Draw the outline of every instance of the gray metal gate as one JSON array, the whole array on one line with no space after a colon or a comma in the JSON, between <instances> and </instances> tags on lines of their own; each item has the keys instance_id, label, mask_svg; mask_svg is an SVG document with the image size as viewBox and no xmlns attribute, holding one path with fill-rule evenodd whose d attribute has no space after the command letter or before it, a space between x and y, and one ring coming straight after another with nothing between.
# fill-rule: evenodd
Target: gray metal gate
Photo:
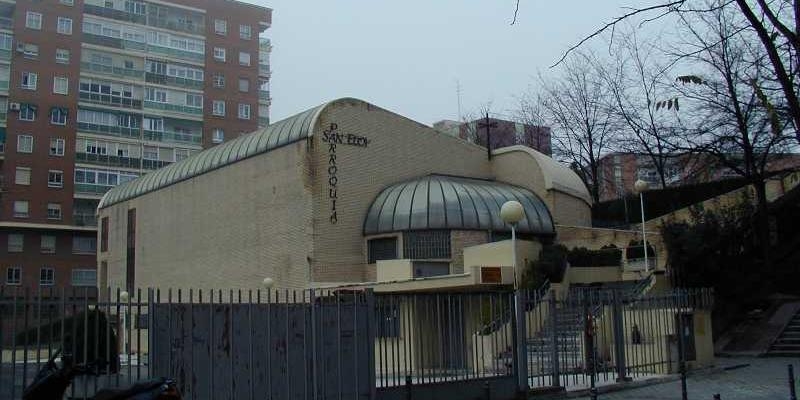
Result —
<instances>
[{"instance_id":1,"label":"gray metal gate","mask_svg":"<svg viewBox=\"0 0 800 400\"><path fill-rule=\"evenodd\" d=\"M154 302L150 324L152 376L175 376L186 399L369 399L374 387L373 349L370 325L374 323L373 297L364 293L338 293L319 297L309 291L272 293L268 300L251 297L254 293L246 293L248 298L242 299L241 292L211 292L211 298L191 299L190 303Z\"/></svg>"}]
</instances>

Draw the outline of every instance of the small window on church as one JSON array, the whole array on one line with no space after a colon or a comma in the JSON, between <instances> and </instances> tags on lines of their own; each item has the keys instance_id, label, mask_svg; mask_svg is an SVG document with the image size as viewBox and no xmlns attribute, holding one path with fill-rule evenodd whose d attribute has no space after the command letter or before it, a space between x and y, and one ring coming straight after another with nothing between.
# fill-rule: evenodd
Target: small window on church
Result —
<instances>
[{"instance_id":1,"label":"small window on church","mask_svg":"<svg viewBox=\"0 0 800 400\"><path fill-rule=\"evenodd\" d=\"M397 237L387 237L385 238L380 238L368 240L368 263L372 264L379 260L386 260L397 259Z\"/></svg>"}]
</instances>

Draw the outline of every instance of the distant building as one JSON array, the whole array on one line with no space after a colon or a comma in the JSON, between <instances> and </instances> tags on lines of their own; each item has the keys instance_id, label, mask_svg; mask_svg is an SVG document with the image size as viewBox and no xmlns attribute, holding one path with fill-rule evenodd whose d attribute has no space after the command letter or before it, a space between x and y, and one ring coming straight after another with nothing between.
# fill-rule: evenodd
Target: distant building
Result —
<instances>
[{"instance_id":1,"label":"distant building","mask_svg":"<svg viewBox=\"0 0 800 400\"><path fill-rule=\"evenodd\" d=\"M512 121L490 118L489 123L496 126L490 127L491 145L492 150L513 145L523 145L534 149L546 155L552 155L551 140L551 131L549 127L530 125ZM485 122L485 118L468 122L461 122L449 120L443 120L433 124L434 129L447 134L458 137L485 147L487 142L487 134L486 129L481 127L481 123Z\"/></svg>"},{"instance_id":2,"label":"distant building","mask_svg":"<svg viewBox=\"0 0 800 400\"><path fill-rule=\"evenodd\" d=\"M653 189L662 188L662 183L658 173L649 155L640 153L620 153L609 153L600 159L600 201L606 201L616 199L632 193L634 184L639 179L646 181ZM697 183L710 182L740 177L738 173L725 166L720 165L716 159L708 155L686 154L676 154L668 159L665 170L665 179L667 187ZM768 171L777 171L800 168L800 154L790 154L775 155L775 159L768 164Z\"/></svg>"}]
</instances>

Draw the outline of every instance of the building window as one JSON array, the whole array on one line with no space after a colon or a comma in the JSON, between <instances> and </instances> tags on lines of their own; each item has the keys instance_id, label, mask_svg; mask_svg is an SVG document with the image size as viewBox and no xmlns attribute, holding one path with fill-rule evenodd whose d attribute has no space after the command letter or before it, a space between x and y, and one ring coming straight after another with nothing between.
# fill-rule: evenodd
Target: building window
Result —
<instances>
[{"instance_id":1,"label":"building window","mask_svg":"<svg viewBox=\"0 0 800 400\"><path fill-rule=\"evenodd\" d=\"M51 235L41 235L41 253L48 254L54 254L56 251L56 237Z\"/></svg>"},{"instance_id":2,"label":"building window","mask_svg":"<svg viewBox=\"0 0 800 400\"><path fill-rule=\"evenodd\" d=\"M146 160L159 160L159 151L158 147L150 146L144 146L143 149L143 158Z\"/></svg>"},{"instance_id":3,"label":"building window","mask_svg":"<svg viewBox=\"0 0 800 400\"><path fill-rule=\"evenodd\" d=\"M17 135L17 153L33 153L33 135Z\"/></svg>"},{"instance_id":4,"label":"building window","mask_svg":"<svg viewBox=\"0 0 800 400\"><path fill-rule=\"evenodd\" d=\"M97 249L97 241L95 237L91 237L73 236L73 246L72 251L76 254L95 254Z\"/></svg>"},{"instance_id":5,"label":"building window","mask_svg":"<svg viewBox=\"0 0 800 400\"><path fill-rule=\"evenodd\" d=\"M227 33L227 21L218 19L215 19L214 22L215 33L219 35L226 35Z\"/></svg>"},{"instance_id":6,"label":"building window","mask_svg":"<svg viewBox=\"0 0 800 400\"><path fill-rule=\"evenodd\" d=\"M108 250L109 223L109 218L104 216L101 220L101 252L107 252Z\"/></svg>"},{"instance_id":7,"label":"building window","mask_svg":"<svg viewBox=\"0 0 800 400\"><path fill-rule=\"evenodd\" d=\"M22 72L22 78L21 85L22 89L31 90L36 90L38 82L38 74L33 72Z\"/></svg>"},{"instance_id":8,"label":"building window","mask_svg":"<svg viewBox=\"0 0 800 400\"><path fill-rule=\"evenodd\" d=\"M24 247L24 234L17 234L9 233L8 236L7 251L10 253L18 253L23 251Z\"/></svg>"},{"instance_id":9,"label":"building window","mask_svg":"<svg viewBox=\"0 0 800 400\"><path fill-rule=\"evenodd\" d=\"M195 94L187 93L186 96L186 107L202 108L203 106L203 96L199 94Z\"/></svg>"},{"instance_id":10,"label":"building window","mask_svg":"<svg viewBox=\"0 0 800 400\"><path fill-rule=\"evenodd\" d=\"M214 99L213 104L212 114L216 116L225 116L225 101L221 100L215 100Z\"/></svg>"},{"instance_id":11,"label":"building window","mask_svg":"<svg viewBox=\"0 0 800 400\"><path fill-rule=\"evenodd\" d=\"M73 6L74 4L74 0L60 0L60 3L69 6Z\"/></svg>"},{"instance_id":12,"label":"building window","mask_svg":"<svg viewBox=\"0 0 800 400\"><path fill-rule=\"evenodd\" d=\"M42 14L40 13L32 12L28 11L26 15L26 28L41 30L42 22Z\"/></svg>"},{"instance_id":13,"label":"building window","mask_svg":"<svg viewBox=\"0 0 800 400\"><path fill-rule=\"evenodd\" d=\"M252 29L250 25L240 25L240 31L239 29L240 37L240 38L244 40L248 40L251 39L252 35Z\"/></svg>"},{"instance_id":14,"label":"building window","mask_svg":"<svg viewBox=\"0 0 800 400\"><path fill-rule=\"evenodd\" d=\"M133 290L135 282L136 250L136 208L132 209L129 209L127 215L126 250L126 287L129 291Z\"/></svg>"},{"instance_id":15,"label":"building window","mask_svg":"<svg viewBox=\"0 0 800 400\"><path fill-rule=\"evenodd\" d=\"M31 169L26 167L16 167L15 180L15 184L20 185L30 185Z\"/></svg>"},{"instance_id":16,"label":"building window","mask_svg":"<svg viewBox=\"0 0 800 400\"><path fill-rule=\"evenodd\" d=\"M50 114L51 115L50 122L55 125L66 125L67 121L68 109L59 107L53 107Z\"/></svg>"},{"instance_id":17,"label":"building window","mask_svg":"<svg viewBox=\"0 0 800 400\"><path fill-rule=\"evenodd\" d=\"M188 158L189 156L189 150L187 149L175 149L175 162L178 162Z\"/></svg>"},{"instance_id":18,"label":"building window","mask_svg":"<svg viewBox=\"0 0 800 400\"><path fill-rule=\"evenodd\" d=\"M51 220L61 220L62 218L62 214L61 205L57 203L48 203L47 208L47 218Z\"/></svg>"},{"instance_id":19,"label":"building window","mask_svg":"<svg viewBox=\"0 0 800 400\"><path fill-rule=\"evenodd\" d=\"M16 218L29 218L29 201L14 201L13 206L13 216Z\"/></svg>"},{"instance_id":20,"label":"building window","mask_svg":"<svg viewBox=\"0 0 800 400\"><path fill-rule=\"evenodd\" d=\"M59 34L72 35L72 19L63 17L58 17L57 24L57 31Z\"/></svg>"},{"instance_id":21,"label":"building window","mask_svg":"<svg viewBox=\"0 0 800 400\"><path fill-rule=\"evenodd\" d=\"M6 280L6 284L11 285L21 285L21 267L8 267L7 270Z\"/></svg>"},{"instance_id":22,"label":"building window","mask_svg":"<svg viewBox=\"0 0 800 400\"><path fill-rule=\"evenodd\" d=\"M70 60L70 51L66 49L56 49L56 63L63 64L69 64Z\"/></svg>"},{"instance_id":23,"label":"building window","mask_svg":"<svg viewBox=\"0 0 800 400\"><path fill-rule=\"evenodd\" d=\"M397 237L388 237L386 238L380 238L368 240L368 263L372 264L379 260L390 260L397 259Z\"/></svg>"},{"instance_id":24,"label":"building window","mask_svg":"<svg viewBox=\"0 0 800 400\"><path fill-rule=\"evenodd\" d=\"M215 60L221 62L225 62L226 60L226 48L214 47L213 52L213 56Z\"/></svg>"},{"instance_id":25,"label":"building window","mask_svg":"<svg viewBox=\"0 0 800 400\"><path fill-rule=\"evenodd\" d=\"M146 15L146 4L142 2L136 1L125 1L125 11L132 14L142 15Z\"/></svg>"},{"instance_id":26,"label":"building window","mask_svg":"<svg viewBox=\"0 0 800 400\"><path fill-rule=\"evenodd\" d=\"M38 58L39 50L39 46L35 44L29 43L22 43L23 51L23 57L30 59L36 59Z\"/></svg>"},{"instance_id":27,"label":"building window","mask_svg":"<svg viewBox=\"0 0 800 400\"><path fill-rule=\"evenodd\" d=\"M42 267L40 270L40 279L39 284L43 286L50 286L54 284L54 269L50 267Z\"/></svg>"},{"instance_id":28,"label":"building window","mask_svg":"<svg viewBox=\"0 0 800 400\"><path fill-rule=\"evenodd\" d=\"M246 78L239 78L239 91L244 92L249 92L249 86L250 80Z\"/></svg>"},{"instance_id":29,"label":"building window","mask_svg":"<svg viewBox=\"0 0 800 400\"><path fill-rule=\"evenodd\" d=\"M168 99L167 91L160 89L153 88L149 87L145 87L145 100L147 101L163 103L167 103Z\"/></svg>"},{"instance_id":30,"label":"building window","mask_svg":"<svg viewBox=\"0 0 800 400\"><path fill-rule=\"evenodd\" d=\"M404 251L402 256L406 259L418 260L433 259L449 259L451 256L450 235L450 231L444 230L438 230L434 231L409 231L404 234L403 245Z\"/></svg>"},{"instance_id":31,"label":"building window","mask_svg":"<svg viewBox=\"0 0 800 400\"><path fill-rule=\"evenodd\" d=\"M19 116L19 120L24 121L35 121L38 108L37 106L29 104L22 104L20 108Z\"/></svg>"},{"instance_id":32,"label":"building window","mask_svg":"<svg viewBox=\"0 0 800 400\"><path fill-rule=\"evenodd\" d=\"M238 118L241 119L250 119L250 113L251 109L249 104L239 104L238 107Z\"/></svg>"},{"instance_id":33,"label":"building window","mask_svg":"<svg viewBox=\"0 0 800 400\"><path fill-rule=\"evenodd\" d=\"M215 128L213 131L212 138L212 142L215 143L222 143L224 140L224 130L219 128Z\"/></svg>"},{"instance_id":34,"label":"building window","mask_svg":"<svg viewBox=\"0 0 800 400\"><path fill-rule=\"evenodd\" d=\"M213 77L213 84L215 88L224 88L225 86L225 76L222 74L215 74Z\"/></svg>"},{"instance_id":35,"label":"building window","mask_svg":"<svg viewBox=\"0 0 800 400\"><path fill-rule=\"evenodd\" d=\"M413 278L421 278L438 276L449 275L449 262L438 262L424 261L420 262L416 261L412 263L413 273Z\"/></svg>"},{"instance_id":36,"label":"building window","mask_svg":"<svg viewBox=\"0 0 800 400\"><path fill-rule=\"evenodd\" d=\"M92 287L96 286L97 280L97 273L96 269L73 269L72 271L71 282L72 286L87 286Z\"/></svg>"},{"instance_id":37,"label":"building window","mask_svg":"<svg viewBox=\"0 0 800 400\"><path fill-rule=\"evenodd\" d=\"M57 94L68 95L68 77L61 77L55 76L53 82L53 93Z\"/></svg>"},{"instance_id":38,"label":"building window","mask_svg":"<svg viewBox=\"0 0 800 400\"><path fill-rule=\"evenodd\" d=\"M48 175L48 187L55 188L63 188L63 171L57 170L49 170Z\"/></svg>"},{"instance_id":39,"label":"building window","mask_svg":"<svg viewBox=\"0 0 800 400\"><path fill-rule=\"evenodd\" d=\"M251 58L250 53L246 52L240 52L239 55L239 62L241 66L250 66L251 64Z\"/></svg>"},{"instance_id":40,"label":"building window","mask_svg":"<svg viewBox=\"0 0 800 400\"><path fill-rule=\"evenodd\" d=\"M54 156L64 156L65 148L65 140L60 138L50 138L50 146L49 155Z\"/></svg>"}]
</instances>

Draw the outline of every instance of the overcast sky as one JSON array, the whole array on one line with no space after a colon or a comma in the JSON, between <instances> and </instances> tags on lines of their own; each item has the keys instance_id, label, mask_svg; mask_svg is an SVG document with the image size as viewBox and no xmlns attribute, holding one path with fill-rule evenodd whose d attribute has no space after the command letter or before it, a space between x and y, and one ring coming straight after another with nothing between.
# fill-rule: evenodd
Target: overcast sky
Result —
<instances>
[{"instance_id":1,"label":"overcast sky","mask_svg":"<svg viewBox=\"0 0 800 400\"><path fill-rule=\"evenodd\" d=\"M357 97L426 124L443 119L458 119L457 80L461 85L462 114L477 110L481 104L491 101L493 110L499 113L512 113L518 95L534 82L538 71L546 72L563 51L603 23L622 12L624 6L652 4L654 0L521 0L517 25L511 26L515 2L511 0L407 0L403 1L357 0L247 0L273 9L273 25L264 35L273 41L271 90L273 99L271 118L273 122L338 97ZM603 50L600 42L593 45Z\"/></svg>"}]
</instances>

